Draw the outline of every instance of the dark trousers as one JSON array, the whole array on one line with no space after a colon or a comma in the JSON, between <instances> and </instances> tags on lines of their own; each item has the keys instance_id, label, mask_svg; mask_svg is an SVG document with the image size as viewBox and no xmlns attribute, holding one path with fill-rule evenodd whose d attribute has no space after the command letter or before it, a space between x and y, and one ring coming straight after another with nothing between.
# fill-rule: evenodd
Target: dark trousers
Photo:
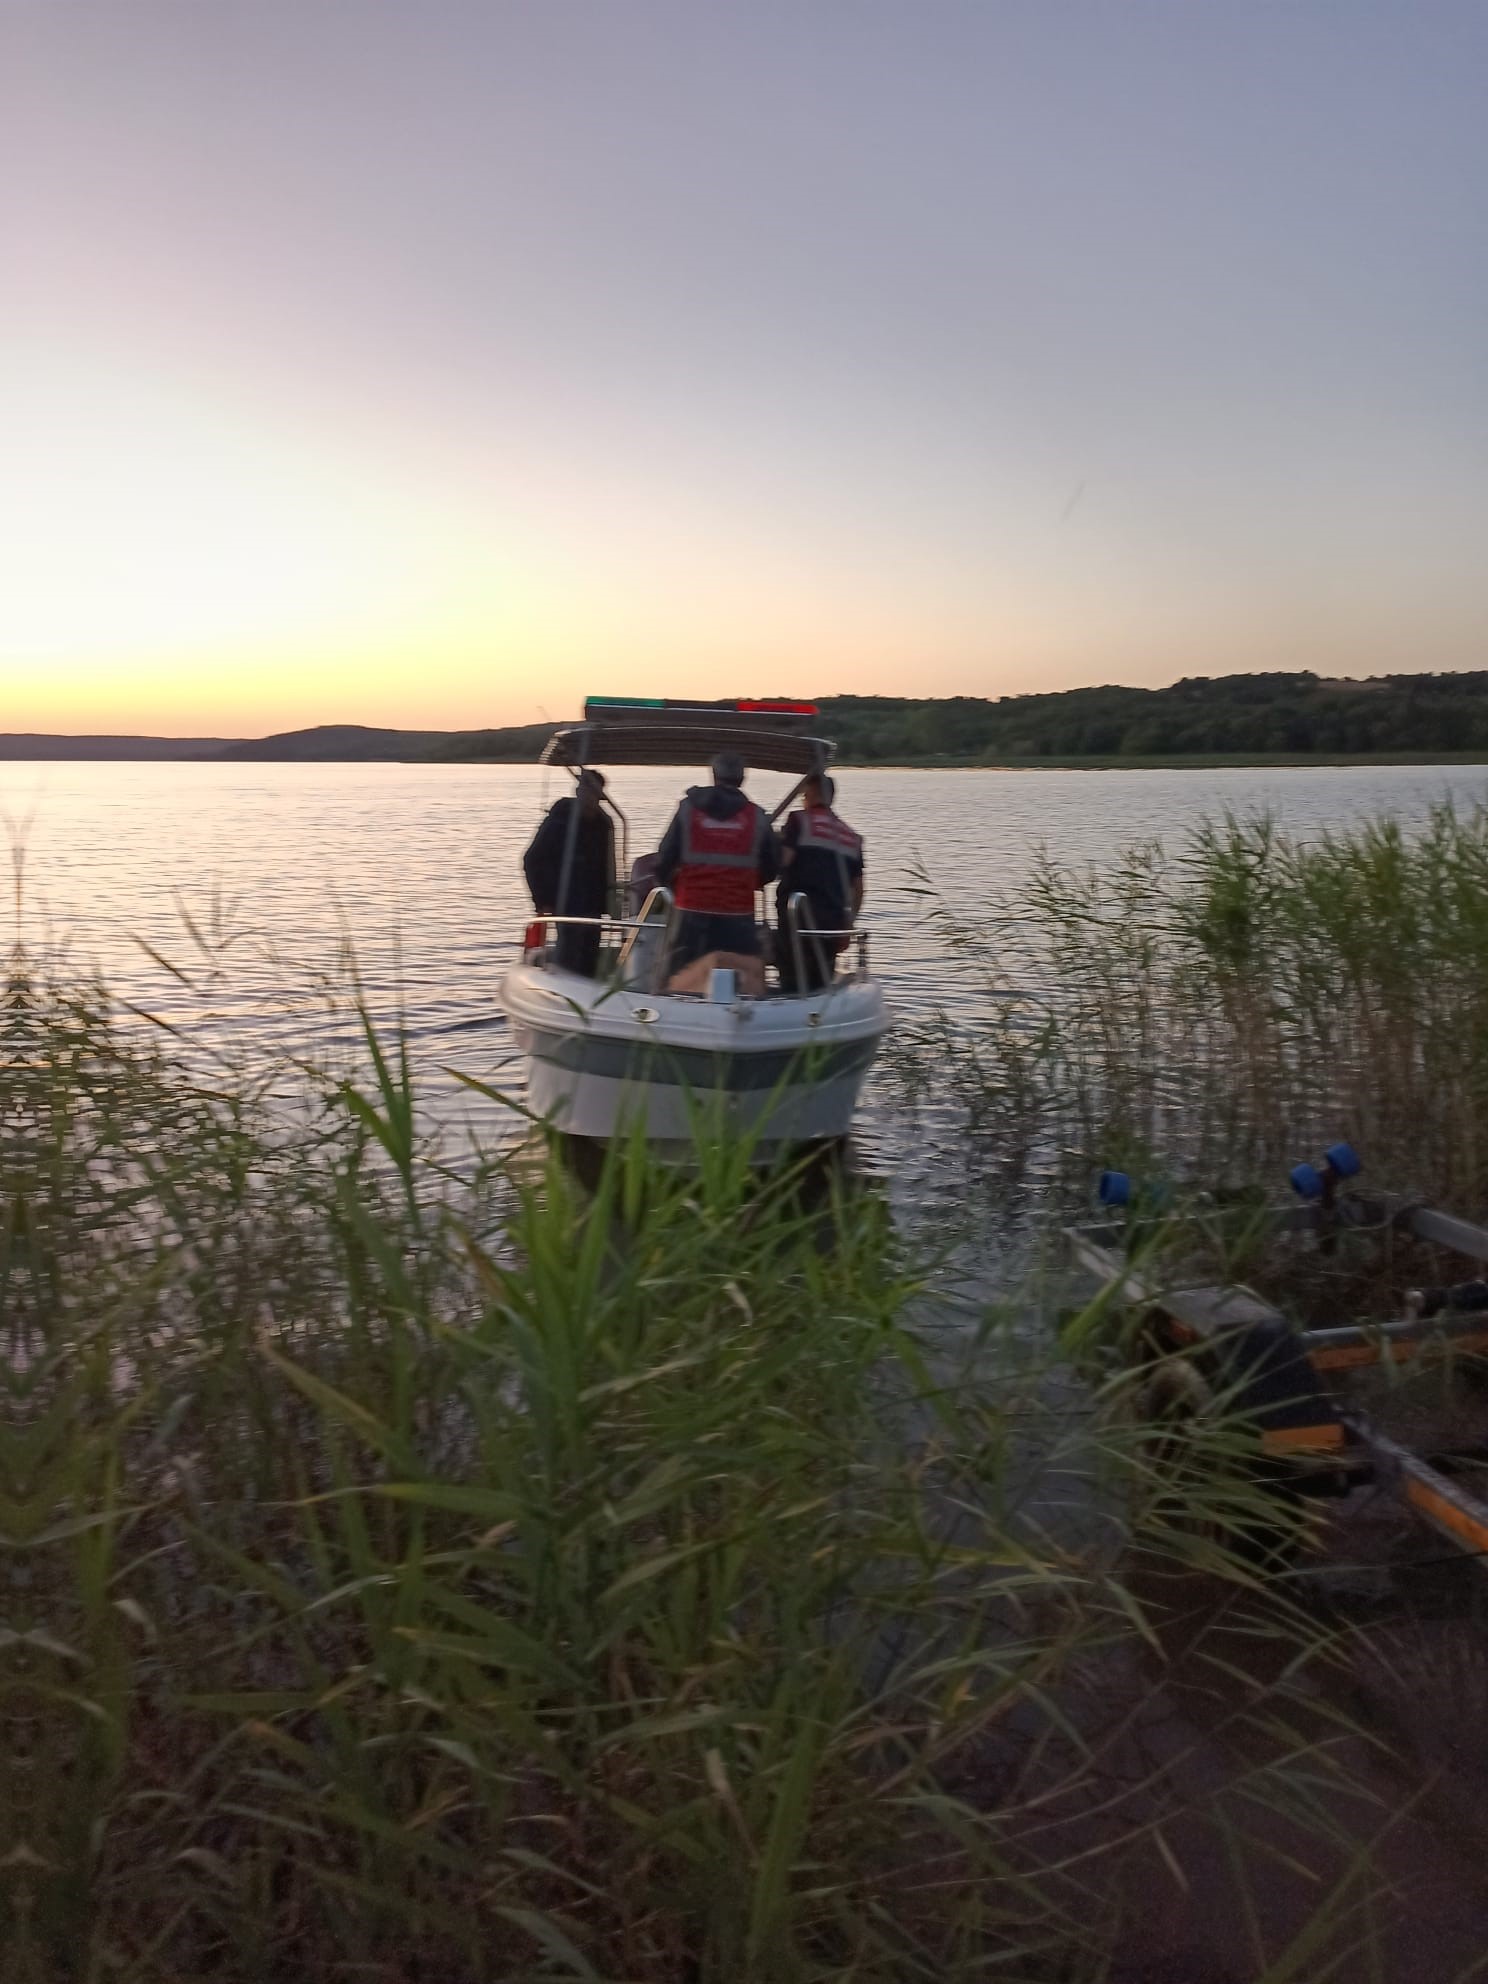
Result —
<instances>
[{"instance_id":1,"label":"dark trousers","mask_svg":"<svg viewBox=\"0 0 1488 1984\"><path fill-rule=\"evenodd\" d=\"M597 971L601 932L597 926L559 924L555 931L554 960L558 966L589 978L595 977Z\"/></svg>"},{"instance_id":2,"label":"dark trousers","mask_svg":"<svg viewBox=\"0 0 1488 1984\"><path fill-rule=\"evenodd\" d=\"M805 993L821 989L832 981L836 970L836 955L832 940L817 938L808 928L800 932L801 970L797 972L795 954L787 925L782 923L779 933L777 955L781 991L788 993Z\"/></svg>"},{"instance_id":3,"label":"dark trousers","mask_svg":"<svg viewBox=\"0 0 1488 1984\"><path fill-rule=\"evenodd\" d=\"M776 951L781 991L789 993L805 993L821 989L832 981L836 973L837 938L816 936L812 925L820 920L824 927L836 930L846 926L846 915L833 914L829 918L819 916L819 906L809 904L801 917L799 928L800 972L796 969L796 947L792 940L790 921L782 902L780 909Z\"/></svg>"}]
</instances>

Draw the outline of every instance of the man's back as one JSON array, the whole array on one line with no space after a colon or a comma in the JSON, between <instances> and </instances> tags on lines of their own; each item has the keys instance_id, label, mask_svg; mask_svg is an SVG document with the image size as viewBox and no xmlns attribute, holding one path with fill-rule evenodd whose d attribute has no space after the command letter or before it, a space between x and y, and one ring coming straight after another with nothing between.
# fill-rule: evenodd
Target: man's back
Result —
<instances>
[{"instance_id":1,"label":"man's back","mask_svg":"<svg viewBox=\"0 0 1488 1984\"><path fill-rule=\"evenodd\" d=\"M755 917L755 892L778 873L777 843L768 817L742 790L746 767L736 754L724 752L713 762L714 784L691 788L683 798L658 850L657 877L671 889L678 913L672 952L673 971L716 950L752 955L760 947Z\"/></svg>"},{"instance_id":2,"label":"man's back","mask_svg":"<svg viewBox=\"0 0 1488 1984\"><path fill-rule=\"evenodd\" d=\"M609 910L613 871L613 827L601 804L602 782L597 773L585 772L573 797L560 798L550 809L524 855L523 868L536 911L543 916L601 919ZM597 923L559 923L554 954L559 965L590 977L596 970L600 947L600 930Z\"/></svg>"},{"instance_id":3,"label":"man's back","mask_svg":"<svg viewBox=\"0 0 1488 1984\"><path fill-rule=\"evenodd\" d=\"M827 804L814 804L790 813L782 834L782 845L788 856L778 892L782 903L797 890L806 895L812 907L817 928L845 928L852 920L864 867L862 838Z\"/></svg>"},{"instance_id":4,"label":"man's back","mask_svg":"<svg viewBox=\"0 0 1488 1984\"><path fill-rule=\"evenodd\" d=\"M606 909L612 866L613 830L608 816L602 812L587 816L581 810L576 829L571 816L578 801L567 797L554 802L524 855L524 870L536 907L561 914L598 915ZM565 884L563 872L566 862L571 868Z\"/></svg>"},{"instance_id":5,"label":"man's back","mask_svg":"<svg viewBox=\"0 0 1488 1984\"><path fill-rule=\"evenodd\" d=\"M752 914L755 890L773 878L778 866L774 834L766 814L736 786L715 784L690 788L679 806L658 850L657 878L672 889L678 907L718 914Z\"/></svg>"},{"instance_id":6,"label":"man's back","mask_svg":"<svg viewBox=\"0 0 1488 1984\"><path fill-rule=\"evenodd\" d=\"M849 942L846 932L855 921L863 896L863 847L861 838L834 810L835 785L824 772L809 777L803 788L804 805L788 817L782 837L782 875L776 901L781 923L780 969L783 990L812 990L829 983L835 971L835 957ZM805 898L805 912L790 913L791 899L799 894Z\"/></svg>"}]
</instances>

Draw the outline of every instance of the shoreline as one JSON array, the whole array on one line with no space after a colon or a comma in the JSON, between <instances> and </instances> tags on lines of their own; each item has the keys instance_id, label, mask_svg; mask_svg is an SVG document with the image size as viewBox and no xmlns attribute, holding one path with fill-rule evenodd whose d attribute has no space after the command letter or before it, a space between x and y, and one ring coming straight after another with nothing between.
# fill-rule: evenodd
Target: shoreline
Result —
<instances>
[{"instance_id":1,"label":"shoreline","mask_svg":"<svg viewBox=\"0 0 1488 1984\"><path fill-rule=\"evenodd\" d=\"M1315 753L1094 756L1063 755L985 758L945 757L886 760L834 759L834 770L934 769L1020 770L1179 770L1388 767L1488 765L1488 751L1373 754L1331 754Z\"/></svg>"},{"instance_id":2,"label":"shoreline","mask_svg":"<svg viewBox=\"0 0 1488 1984\"><path fill-rule=\"evenodd\" d=\"M833 771L937 770L1021 771L1028 770L1178 770L1387 767L1488 765L1488 751L1370 754L1214 754L1121 756L1075 755L974 757L964 756L934 756L885 759L866 759L844 756L833 760ZM498 765L532 763L530 759L475 757L407 760L403 763L479 764Z\"/></svg>"},{"instance_id":3,"label":"shoreline","mask_svg":"<svg viewBox=\"0 0 1488 1984\"><path fill-rule=\"evenodd\" d=\"M1081 771L1350 768L1375 767L1488 766L1488 750L1452 752L1400 752L1381 754L1284 753L1264 754L1229 753L1122 756L1069 754L989 757L940 756L869 759L846 756L833 760L834 769L851 771L906 770L975 770L988 771L1077 770ZM0 750L0 765L163 763L179 765L218 765L228 768L298 765L394 764L412 766L534 766L539 761L531 756L356 756L287 754L283 756L227 757L138 753L33 756Z\"/></svg>"}]
</instances>

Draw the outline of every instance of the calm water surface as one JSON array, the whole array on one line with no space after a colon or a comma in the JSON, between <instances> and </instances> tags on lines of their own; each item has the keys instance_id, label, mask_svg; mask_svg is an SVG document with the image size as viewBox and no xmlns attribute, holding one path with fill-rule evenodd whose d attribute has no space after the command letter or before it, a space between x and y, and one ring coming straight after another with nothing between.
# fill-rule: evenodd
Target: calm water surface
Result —
<instances>
[{"instance_id":1,"label":"calm water surface","mask_svg":"<svg viewBox=\"0 0 1488 1984\"><path fill-rule=\"evenodd\" d=\"M259 1060L286 1051L321 1061L355 1049L346 1005L350 956L374 1012L404 1018L436 1108L465 1096L436 1071L448 1063L504 1089L520 1090L520 1072L493 995L528 914L519 858L545 803L566 788L536 766L0 764L0 809L23 864L19 931L29 944L103 973L117 997L177 1027L194 1049ZM1114 772L851 770L841 776L841 810L866 836L873 953L897 1009L910 1017L956 1001L956 988L907 876L922 861L948 897L973 907L1018 881L1042 842L1074 862L1103 862L1125 845L1158 834L1175 840L1207 815L1267 807L1302 835L1385 811L1411 823L1446 796L1466 805L1488 796L1488 767L1345 768ZM881 1074L864 1099L866 1144L904 1183L945 1156L931 1123L904 1124ZM655 844L680 790L699 773L646 770L616 773L612 790L629 815L631 853ZM750 788L767 804L785 790L785 780L760 778Z\"/></svg>"}]
</instances>

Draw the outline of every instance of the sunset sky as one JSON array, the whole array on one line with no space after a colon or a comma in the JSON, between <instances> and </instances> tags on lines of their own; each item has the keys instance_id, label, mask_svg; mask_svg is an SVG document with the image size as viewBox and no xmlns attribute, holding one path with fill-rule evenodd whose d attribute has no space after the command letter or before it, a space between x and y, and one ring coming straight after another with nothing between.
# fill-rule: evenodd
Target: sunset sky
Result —
<instances>
[{"instance_id":1,"label":"sunset sky","mask_svg":"<svg viewBox=\"0 0 1488 1984\"><path fill-rule=\"evenodd\" d=\"M328 720L458 727L570 714L586 691L669 695L840 691L985 694L1282 666L1343 673L1488 664L1488 4L1460 0L397 0L0 0L0 729L245 734Z\"/></svg>"}]
</instances>

